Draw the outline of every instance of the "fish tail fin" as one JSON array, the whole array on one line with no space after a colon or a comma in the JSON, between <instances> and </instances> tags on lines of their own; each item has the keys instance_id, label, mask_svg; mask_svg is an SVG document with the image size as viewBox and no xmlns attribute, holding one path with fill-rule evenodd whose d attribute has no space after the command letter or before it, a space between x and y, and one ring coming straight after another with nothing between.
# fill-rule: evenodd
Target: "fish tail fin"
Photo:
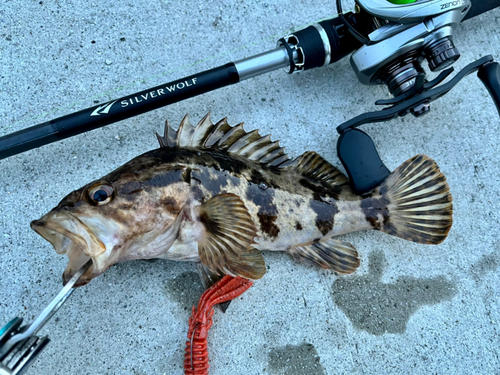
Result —
<instances>
[{"instance_id":1,"label":"fish tail fin","mask_svg":"<svg viewBox=\"0 0 500 375\"><path fill-rule=\"evenodd\" d=\"M392 173L377 189L370 199L375 199L370 206L378 220L376 228L386 233L411 241L422 244L438 244L444 241L447 236L452 224L452 197L445 177L440 171L435 161L424 155L418 155L405 162ZM384 218L380 220L379 213L385 211ZM379 204L377 208L376 200Z\"/></svg>"}]
</instances>

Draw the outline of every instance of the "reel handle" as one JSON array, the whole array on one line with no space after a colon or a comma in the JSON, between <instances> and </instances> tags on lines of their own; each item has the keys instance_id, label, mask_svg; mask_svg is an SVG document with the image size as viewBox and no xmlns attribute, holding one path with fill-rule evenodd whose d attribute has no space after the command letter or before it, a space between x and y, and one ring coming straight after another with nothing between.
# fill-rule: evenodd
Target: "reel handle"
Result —
<instances>
[{"instance_id":1,"label":"reel handle","mask_svg":"<svg viewBox=\"0 0 500 375\"><path fill-rule=\"evenodd\" d=\"M500 116L500 64L496 62L492 62L482 66L478 72L478 76L485 86L489 92L495 104Z\"/></svg>"}]
</instances>

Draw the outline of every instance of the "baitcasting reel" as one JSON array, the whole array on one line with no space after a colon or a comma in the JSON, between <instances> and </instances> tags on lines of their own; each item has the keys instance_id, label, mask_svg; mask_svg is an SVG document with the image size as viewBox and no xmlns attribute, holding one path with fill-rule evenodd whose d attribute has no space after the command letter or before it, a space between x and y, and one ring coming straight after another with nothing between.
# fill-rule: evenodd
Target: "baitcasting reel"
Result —
<instances>
[{"instance_id":1,"label":"baitcasting reel","mask_svg":"<svg viewBox=\"0 0 500 375\"><path fill-rule=\"evenodd\" d=\"M420 117L430 111L430 102L448 93L462 78L477 70L479 77L488 89L500 113L500 65L488 56L469 65L450 81L439 86L454 70L450 66L459 59L460 54L453 42L453 30L466 16L473 4L468 0L356 0L356 10L359 14L368 13L371 17L372 31L364 36L351 25L346 25L353 36L364 44L351 55L350 63L360 82L367 85L385 84L394 99L376 101L376 105L389 105L382 111L361 115L339 126L337 130L340 134L337 145L337 152L350 178L353 189L359 193L368 192L381 183L391 173L381 160L371 139L367 134L354 128L363 124L384 121L410 113L416 117ZM428 83L422 63L425 59L431 72L443 71L437 78ZM336 2L341 13L340 0ZM345 17L339 16L346 22Z\"/></svg>"},{"instance_id":2,"label":"baitcasting reel","mask_svg":"<svg viewBox=\"0 0 500 375\"><path fill-rule=\"evenodd\" d=\"M351 65L359 81L366 85L386 85L393 99L379 100L375 104L388 106L383 111L363 114L352 119L336 128L340 135L337 145L337 153L349 176L353 190L358 193L366 193L381 183L391 173L381 160L373 142L367 134L355 128L363 124L386 121L410 113L418 118L430 111L430 103L450 91L462 78L475 71L489 91L500 113L500 65L489 55L469 65L447 83L439 86L454 71L451 67L461 56L453 41L453 29L465 19L473 7L472 0L356 0L356 12L343 15L341 1L337 0L338 18L321 22L281 39L278 44L287 50L291 62L287 73L297 72L333 63L353 51L350 59ZM422 64L425 59L431 72L442 71L437 78L429 82ZM319 42L313 43L314 38L321 39L324 49L318 48Z\"/></svg>"},{"instance_id":3,"label":"baitcasting reel","mask_svg":"<svg viewBox=\"0 0 500 375\"><path fill-rule=\"evenodd\" d=\"M461 56L453 41L453 30L463 19L471 7L471 0L442 1L423 0L417 1L357 0L357 6L371 15L374 29L366 38L361 40L365 44L351 55L351 64L360 82L367 85L374 84L385 84L393 96L398 96L412 89L417 85L422 86L425 79L425 73L421 65L423 59L427 60L429 69L434 72L442 70L452 65ZM414 115L418 116L428 111L430 107L414 111Z\"/></svg>"}]
</instances>

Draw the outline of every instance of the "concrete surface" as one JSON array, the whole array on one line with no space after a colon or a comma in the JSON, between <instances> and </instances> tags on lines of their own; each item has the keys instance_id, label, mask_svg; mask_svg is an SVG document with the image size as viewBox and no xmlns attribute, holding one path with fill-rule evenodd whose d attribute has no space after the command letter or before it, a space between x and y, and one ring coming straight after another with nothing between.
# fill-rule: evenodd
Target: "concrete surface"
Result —
<instances>
[{"instance_id":1,"label":"concrete surface","mask_svg":"<svg viewBox=\"0 0 500 375\"><path fill-rule=\"evenodd\" d=\"M359 250L363 263L355 275L344 277L295 263L285 254L264 254L270 271L223 314L217 311L209 339L211 374L500 374L499 292L500 288L499 116L480 80L471 75L446 97L432 104L432 113L421 119L408 117L383 124L363 127L374 139L384 161L391 169L420 152L435 158L448 179L454 198L454 225L446 242L436 247L412 244L377 232L356 233L343 237ZM10 0L0 4L0 136L78 110L273 48L277 39L291 30L335 14L334 2L305 0L291 5L284 1L137 1L56 1ZM262 134L271 133L294 156L313 149L337 166L335 126L357 114L374 109L373 101L387 96L385 88L359 85L346 59L334 65L293 76L278 71L70 139L0 161L0 326L19 315L31 321L59 290L66 257L55 254L50 245L29 228L29 222L47 212L67 193L101 176L139 154L158 146L154 133L161 129L166 118L177 124L187 112L195 121L211 110L213 120L228 116L231 124L245 121L247 129L259 128ZM43 331L53 340L28 374L182 374L183 353L190 307L202 292L193 264L137 261L118 265L77 291ZM457 69L489 53L500 59L499 9L464 23L456 32L455 41L462 54Z\"/></svg>"}]
</instances>

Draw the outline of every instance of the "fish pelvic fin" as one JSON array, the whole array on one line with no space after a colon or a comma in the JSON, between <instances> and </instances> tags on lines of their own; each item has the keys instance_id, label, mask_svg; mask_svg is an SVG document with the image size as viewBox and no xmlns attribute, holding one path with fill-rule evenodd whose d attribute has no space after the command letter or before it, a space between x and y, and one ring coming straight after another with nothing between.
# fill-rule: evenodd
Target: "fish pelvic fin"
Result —
<instances>
[{"instance_id":1,"label":"fish pelvic fin","mask_svg":"<svg viewBox=\"0 0 500 375\"><path fill-rule=\"evenodd\" d=\"M422 244L438 244L444 241L450 230L452 223L452 199L446 179L439 169L435 161L425 155L417 155L402 164L378 187L372 195L361 202L361 206L367 218L375 228L389 234L411 241Z\"/></svg>"},{"instance_id":2,"label":"fish pelvic fin","mask_svg":"<svg viewBox=\"0 0 500 375\"><path fill-rule=\"evenodd\" d=\"M259 279L266 273L266 267L261 252L252 247L257 230L249 213L241 199L236 194L224 193L211 198L199 207L199 216L205 230L204 236L200 239L198 249L201 262L215 274L227 274L235 277L239 276L250 279Z\"/></svg>"},{"instance_id":3,"label":"fish pelvic fin","mask_svg":"<svg viewBox=\"0 0 500 375\"><path fill-rule=\"evenodd\" d=\"M360 261L358 253L352 244L331 238L329 239L316 241L308 245L301 245L292 247L287 251L295 260L325 269L330 269L338 273L347 274L353 273L360 266Z\"/></svg>"}]
</instances>

